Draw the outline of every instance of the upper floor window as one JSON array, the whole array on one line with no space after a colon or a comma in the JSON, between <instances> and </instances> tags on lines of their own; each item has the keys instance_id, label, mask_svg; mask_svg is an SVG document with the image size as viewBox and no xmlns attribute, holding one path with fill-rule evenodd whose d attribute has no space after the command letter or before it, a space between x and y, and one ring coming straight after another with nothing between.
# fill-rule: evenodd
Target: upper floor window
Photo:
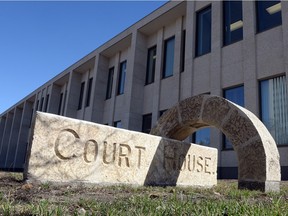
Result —
<instances>
[{"instance_id":1,"label":"upper floor window","mask_svg":"<svg viewBox=\"0 0 288 216\"><path fill-rule=\"evenodd\" d=\"M261 32L274 27L282 24L281 9L281 2L279 1L256 1L256 5L257 25L257 32Z\"/></svg>"},{"instance_id":2,"label":"upper floor window","mask_svg":"<svg viewBox=\"0 0 288 216\"><path fill-rule=\"evenodd\" d=\"M90 104L90 100L92 88L93 78L90 78L88 84L88 88L86 97L86 101L85 104L87 108Z\"/></svg>"},{"instance_id":3,"label":"upper floor window","mask_svg":"<svg viewBox=\"0 0 288 216\"><path fill-rule=\"evenodd\" d=\"M63 93L60 94L59 103L58 110L57 114L60 115L61 115L61 111L63 98Z\"/></svg>"},{"instance_id":4,"label":"upper floor window","mask_svg":"<svg viewBox=\"0 0 288 216\"><path fill-rule=\"evenodd\" d=\"M196 18L196 50L195 57L200 56L210 52L211 50L211 6L209 6L202 10L198 12L197 11Z\"/></svg>"},{"instance_id":5,"label":"upper floor window","mask_svg":"<svg viewBox=\"0 0 288 216\"><path fill-rule=\"evenodd\" d=\"M127 62L125 61L120 63L120 68L118 80L118 85L117 94L119 95L124 93L125 78L126 76L126 66Z\"/></svg>"},{"instance_id":6,"label":"upper floor window","mask_svg":"<svg viewBox=\"0 0 288 216\"><path fill-rule=\"evenodd\" d=\"M163 71L162 78L165 78L173 75L174 61L174 49L175 37L171 37L165 41L164 48L164 58Z\"/></svg>"},{"instance_id":7,"label":"upper floor window","mask_svg":"<svg viewBox=\"0 0 288 216\"><path fill-rule=\"evenodd\" d=\"M184 72L185 68L185 49L186 43L185 45L186 35L186 30L184 30L182 31L181 42L181 46L180 61L180 72Z\"/></svg>"},{"instance_id":8,"label":"upper floor window","mask_svg":"<svg viewBox=\"0 0 288 216\"><path fill-rule=\"evenodd\" d=\"M147 64L146 75L146 79L145 83L146 85L154 82L155 71L156 63L156 49L157 47L155 46L153 47L149 49L148 48Z\"/></svg>"},{"instance_id":9,"label":"upper floor window","mask_svg":"<svg viewBox=\"0 0 288 216\"><path fill-rule=\"evenodd\" d=\"M224 35L223 42L224 46L235 42L243 39L243 29L242 8L242 1L223 1L223 25L224 29L223 37Z\"/></svg>"},{"instance_id":10,"label":"upper floor window","mask_svg":"<svg viewBox=\"0 0 288 216\"><path fill-rule=\"evenodd\" d=\"M107 86L106 93L106 99L110 99L112 94L113 81L114 71L114 67L113 67L109 69L108 76Z\"/></svg>"},{"instance_id":11,"label":"upper floor window","mask_svg":"<svg viewBox=\"0 0 288 216\"><path fill-rule=\"evenodd\" d=\"M194 133L193 134L192 138L192 142L198 144L206 146L209 146L210 144L210 140L211 128L209 127L205 128L203 128L198 130Z\"/></svg>"},{"instance_id":12,"label":"upper floor window","mask_svg":"<svg viewBox=\"0 0 288 216\"><path fill-rule=\"evenodd\" d=\"M142 124L142 132L146 133L150 133L152 121L152 115L151 113L149 114L143 115Z\"/></svg>"},{"instance_id":13,"label":"upper floor window","mask_svg":"<svg viewBox=\"0 0 288 216\"><path fill-rule=\"evenodd\" d=\"M49 96L51 95L47 94L45 103L45 107L44 112L47 112L48 108L49 100Z\"/></svg>"},{"instance_id":14,"label":"upper floor window","mask_svg":"<svg viewBox=\"0 0 288 216\"><path fill-rule=\"evenodd\" d=\"M231 88L224 90L224 98L225 98L234 103L243 107L244 107L244 86L239 86L237 87ZM233 147L232 143L228 140L226 136L224 134L224 149L233 149Z\"/></svg>"},{"instance_id":15,"label":"upper floor window","mask_svg":"<svg viewBox=\"0 0 288 216\"><path fill-rule=\"evenodd\" d=\"M288 103L287 84L286 77L284 76L279 77L261 81L260 84L260 91L261 119L262 121L269 131L275 140L278 145L288 144L288 135L287 131L288 125Z\"/></svg>"},{"instance_id":16,"label":"upper floor window","mask_svg":"<svg viewBox=\"0 0 288 216\"><path fill-rule=\"evenodd\" d=\"M82 107L84 92L85 86L85 82L82 82L81 85L80 90L80 94L78 104L78 109L79 111Z\"/></svg>"}]
</instances>

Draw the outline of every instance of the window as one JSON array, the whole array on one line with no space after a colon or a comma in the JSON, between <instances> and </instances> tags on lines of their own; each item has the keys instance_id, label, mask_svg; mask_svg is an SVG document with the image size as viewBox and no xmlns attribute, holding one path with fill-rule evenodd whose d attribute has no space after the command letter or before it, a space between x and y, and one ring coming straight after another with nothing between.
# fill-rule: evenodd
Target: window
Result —
<instances>
[{"instance_id":1,"label":"window","mask_svg":"<svg viewBox=\"0 0 288 216\"><path fill-rule=\"evenodd\" d=\"M235 42L243 39L243 29L242 8L242 1L223 1L223 24L224 30L223 34L224 38L223 45L228 45Z\"/></svg>"},{"instance_id":2,"label":"window","mask_svg":"<svg viewBox=\"0 0 288 216\"><path fill-rule=\"evenodd\" d=\"M243 107L244 107L244 86L240 86L238 87L232 88L224 90L224 98L225 98L234 103ZM223 136L224 144L224 149L233 149L233 145L232 144L227 138L224 134Z\"/></svg>"},{"instance_id":3,"label":"window","mask_svg":"<svg viewBox=\"0 0 288 216\"><path fill-rule=\"evenodd\" d=\"M86 97L86 101L85 104L87 108L90 104L90 100L92 88L93 78L90 78L88 82L88 88Z\"/></svg>"},{"instance_id":4,"label":"window","mask_svg":"<svg viewBox=\"0 0 288 216\"><path fill-rule=\"evenodd\" d=\"M181 41L181 45L180 60L180 72L184 72L185 68L185 48L186 44L185 46L186 34L186 30L183 30L182 33Z\"/></svg>"},{"instance_id":5,"label":"window","mask_svg":"<svg viewBox=\"0 0 288 216\"><path fill-rule=\"evenodd\" d=\"M211 50L211 6L210 6L196 13L196 50L195 57L200 56L210 52Z\"/></svg>"},{"instance_id":6,"label":"window","mask_svg":"<svg viewBox=\"0 0 288 216\"><path fill-rule=\"evenodd\" d=\"M38 98L36 105L36 111L39 110L39 100Z\"/></svg>"},{"instance_id":7,"label":"window","mask_svg":"<svg viewBox=\"0 0 288 216\"><path fill-rule=\"evenodd\" d=\"M60 99L58 109L58 115L61 115L61 110L63 98L63 93L60 94Z\"/></svg>"},{"instance_id":8,"label":"window","mask_svg":"<svg viewBox=\"0 0 288 216\"><path fill-rule=\"evenodd\" d=\"M125 78L126 76L126 61L125 61L121 63L120 64L120 69L118 81L118 87L117 94L119 95L124 93Z\"/></svg>"},{"instance_id":9,"label":"window","mask_svg":"<svg viewBox=\"0 0 288 216\"><path fill-rule=\"evenodd\" d=\"M279 1L256 1L256 6L257 26L257 32L261 32L266 30L277 26L282 24L281 9L281 2Z\"/></svg>"},{"instance_id":10,"label":"window","mask_svg":"<svg viewBox=\"0 0 288 216\"><path fill-rule=\"evenodd\" d=\"M149 49L148 48L147 64L146 75L146 79L145 84L147 85L154 82L155 71L156 63L156 46L153 47Z\"/></svg>"},{"instance_id":11,"label":"window","mask_svg":"<svg viewBox=\"0 0 288 216\"><path fill-rule=\"evenodd\" d=\"M260 82L260 93L261 115L261 119L264 124L267 128L275 140L278 145L288 144L288 103L287 84L286 77L284 76L273 78L274 79L265 80Z\"/></svg>"},{"instance_id":12,"label":"window","mask_svg":"<svg viewBox=\"0 0 288 216\"><path fill-rule=\"evenodd\" d=\"M48 108L49 98L49 93L46 97L45 106L44 112L47 112Z\"/></svg>"},{"instance_id":13,"label":"window","mask_svg":"<svg viewBox=\"0 0 288 216\"><path fill-rule=\"evenodd\" d=\"M192 140L194 140L191 142L198 144L208 146L210 145L210 136L211 130L208 126L208 128L204 128L197 131L193 134Z\"/></svg>"},{"instance_id":14,"label":"window","mask_svg":"<svg viewBox=\"0 0 288 216\"><path fill-rule=\"evenodd\" d=\"M147 115L143 115L142 124L142 132L147 133L149 134L151 129L152 119L152 114L145 114Z\"/></svg>"},{"instance_id":15,"label":"window","mask_svg":"<svg viewBox=\"0 0 288 216\"><path fill-rule=\"evenodd\" d=\"M110 99L112 94L113 81L114 73L114 67L113 67L109 69L108 79L107 83L106 98L106 99Z\"/></svg>"},{"instance_id":16,"label":"window","mask_svg":"<svg viewBox=\"0 0 288 216\"><path fill-rule=\"evenodd\" d=\"M159 111L159 118L168 110L167 109Z\"/></svg>"},{"instance_id":17,"label":"window","mask_svg":"<svg viewBox=\"0 0 288 216\"><path fill-rule=\"evenodd\" d=\"M164 44L164 58L163 71L162 78L164 78L169 77L173 75L174 59L174 47L175 37L173 37L171 38L166 40Z\"/></svg>"},{"instance_id":18,"label":"window","mask_svg":"<svg viewBox=\"0 0 288 216\"><path fill-rule=\"evenodd\" d=\"M79 111L82 107L83 98L85 85L85 82L83 82L81 83L80 94L78 104L78 109Z\"/></svg>"},{"instance_id":19,"label":"window","mask_svg":"<svg viewBox=\"0 0 288 216\"><path fill-rule=\"evenodd\" d=\"M65 90L64 97L63 106L62 111L62 115L64 115L66 105L67 95L67 90Z\"/></svg>"},{"instance_id":20,"label":"window","mask_svg":"<svg viewBox=\"0 0 288 216\"><path fill-rule=\"evenodd\" d=\"M40 111L42 111L44 102L44 97L41 98L40 107Z\"/></svg>"},{"instance_id":21,"label":"window","mask_svg":"<svg viewBox=\"0 0 288 216\"><path fill-rule=\"evenodd\" d=\"M113 125L114 127L118 128L122 128L122 124L121 121L115 121Z\"/></svg>"}]
</instances>

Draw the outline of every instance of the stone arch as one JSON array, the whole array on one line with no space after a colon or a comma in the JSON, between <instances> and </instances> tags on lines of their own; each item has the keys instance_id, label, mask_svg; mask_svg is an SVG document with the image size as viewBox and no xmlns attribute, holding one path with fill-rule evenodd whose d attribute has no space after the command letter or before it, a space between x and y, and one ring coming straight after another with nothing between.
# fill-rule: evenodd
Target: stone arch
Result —
<instances>
[{"instance_id":1,"label":"stone arch","mask_svg":"<svg viewBox=\"0 0 288 216\"><path fill-rule=\"evenodd\" d=\"M150 134L179 140L183 140L190 135L199 129L204 127L211 126L215 127L222 131L230 140L237 155L238 161L238 188L255 189L266 191L278 191L281 178L279 158L279 153L275 141L269 132L260 120L252 113L246 109L218 96L208 95L198 95L184 100L165 112L158 121L155 127L151 130Z\"/></svg>"}]
</instances>

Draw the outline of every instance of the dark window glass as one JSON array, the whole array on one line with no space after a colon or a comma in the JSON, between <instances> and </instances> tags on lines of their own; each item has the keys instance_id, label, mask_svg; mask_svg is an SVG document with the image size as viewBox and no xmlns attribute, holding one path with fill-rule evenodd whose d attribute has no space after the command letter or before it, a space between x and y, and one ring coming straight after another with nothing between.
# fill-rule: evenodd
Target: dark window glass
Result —
<instances>
[{"instance_id":1,"label":"dark window glass","mask_svg":"<svg viewBox=\"0 0 288 216\"><path fill-rule=\"evenodd\" d=\"M243 107L244 107L244 86L240 86L238 87L232 88L224 90L224 98L225 98L234 103ZM233 145L232 144L227 138L224 134L223 136L224 144L224 149L233 149Z\"/></svg>"},{"instance_id":2,"label":"dark window glass","mask_svg":"<svg viewBox=\"0 0 288 216\"><path fill-rule=\"evenodd\" d=\"M142 132L146 133L150 133L152 121L152 114L145 114L147 115L143 115L142 124Z\"/></svg>"},{"instance_id":3,"label":"dark window glass","mask_svg":"<svg viewBox=\"0 0 288 216\"><path fill-rule=\"evenodd\" d=\"M78 104L78 109L79 111L82 107L83 98L84 94L85 82L82 82L81 85L80 90L80 94Z\"/></svg>"},{"instance_id":4,"label":"dark window glass","mask_svg":"<svg viewBox=\"0 0 288 216\"><path fill-rule=\"evenodd\" d=\"M37 100L36 107L36 111L39 110L39 100Z\"/></svg>"},{"instance_id":5,"label":"dark window glass","mask_svg":"<svg viewBox=\"0 0 288 216\"><path fill-rule=\"evenodd\" d=\"M279 1L256 1L256 5L257 25L257 32L265 31L266 30L282 24L281 9L281 2Z\"/></svg>"},{"instance_id":6,"label":"dark window glass","mask_svg":"<svg viewBox=\"0 0 288 216\"><path fill-rule=\"evenodd\" d=\"M209 128L203 128L199 130L194 133L192 139L193 137L192 142L198 144L208 146L210 145L210 137L211 129Z\"/></svg>"},{"instance_id":7,"label":"dark window glass","mask_svg":"<svg viewBox=\"0 0 288 216\"><path fill-rule=\"evenodd\" d=\"M159 118L168 110L167 109L159 111Z\"/></svg>"},{"instance_id":8,"label":"dark window glass","mask_svg":"<svg viewBox=\"0 0 288 216\"><path fill-rule=\"evenodd\" d=\"M164 58L163 71L162 78L165 78L173 75L174 59L174 47L175 37L173 37L171 38L166 40L164 44Z\"/></svg>"},{"instance_id":9,"label":"dark window glass","mask_svg":"<svg viewBox=\"0 0 288 216\"><path fill-rule=\"evenodd\" d=\"M146 79L145 83L146 85L154 82L155 71L156 63L156 46L153 47L149 49L148 48L147 64L146 75Z\"/></svg>"},{"instance_id":10,"label":"dark window glass","mask_svg":"<svg viewBox=\"0 0 288 216\"><path fill-rule=\"evenodd\" d=\"M63 93L60 94L60 99L58 109L58 115L62 114L61 113L61 110L63 98Z\"/></svg>"},{"instance_id":11,"label":"dark window glass","mask_svg":"<svg viewBox=\"0 0 288 216\"><path fill-rule=\"evenodd\" d=\"M113 125L114 127L118 128L122 128L122 122L120 121L115 121Z\"/></svg>"},{"instance_id":12,"label":"dark window glass","mask_svg":"<svg viewBox=\"0 0 288 216\"><path fill-rule=\"evenodd\" d=\"M119 73L118 86L117 94L119 95L124 93L125 80L126 74L126 61L125 61L121 63L120 64L120 69Z\"/></svg>"},{"instance_id":13,"label":"dark window glass","mask_svg":"<svg viewBox=\"0 0 288 216\"><path fill-rule=\"evenodd\" d=\"M232 43L243 39L243 29L242 8L242 1L223 1L223 16L224 26L223 24L224 30L224 45L228 45Z\"/></svg>"},{"instance_id":14,"label":"dark window glass","mask_svg":"<svg viewBox=\"0 0 288 216\"><path fill-rule=\"evenodd\" d=\"M261 119L264 124L267 128L275 140L278 145L288 144L288 103L287 84L286 77L284 76L273 78L274 79L265 80L260 82L260 93L261 115Z\"/></svg>"},{"instance_id":15,"label":"dark window glass","mask_svg":"<svg viewBox=\"0 0 288 216\"><path fill-rule=\"evenodd\" d=\"M185 44L186 36L186 32L184 29L182 32L181 44L180 63L180 71L183 72L184 72L185 68Z\"/></svg>"},{"instance_id":16,"label":"dark window glass","mask_svg":"<svg viewBox=\"0 0 288 216\"><path fill-rule=\"evenodd\" d=\"M40 111L42 111L44 102L44 97L41 98L40 107Z\"/></svg>"},{"instance_id":17,"label":"dark window glass","mask_svg":"<svg viewBox=\"0 0 288 216\"><path fill-rule=\"evenodd\" d=\"M114 67L113 67L109 69L108 79L107 83L106 98L106 99L110 99L112 94L113 81L114 73Z\"/></svg>"},{"instance_id":18,"label":"dark window glass","mask_svg":"<svg viewBox=\"0 0 288 216\"><path fill-rule=\"evenodd\" d=\"M46 97L45 106L44 112L47 112L48 108L49 98L49 93Z\"/></svg>"},{"instance_id":19,"label":"dark window glass","mask_svg":"<svg viewBox=\"0 0 288 216\"><path fill-rule=\"evenodd\" d=\"M195 57L200 56L210 52L211 50L211 6L210 6L206 8L198 12L197 11L196 20L196 50Z\"/></svg>"},{"instance_id":20,"label":"dark window glass","mask_svg":"<svg viewBox=\"0 0 288 216\"><path fill-rule=\"evenodd\" d=\"M93 78L90 78L88 83L88 87L87 91L86 100L85 104L87 108L90 104L90 100L92 88Z\"/></svg>"}]
</instances>

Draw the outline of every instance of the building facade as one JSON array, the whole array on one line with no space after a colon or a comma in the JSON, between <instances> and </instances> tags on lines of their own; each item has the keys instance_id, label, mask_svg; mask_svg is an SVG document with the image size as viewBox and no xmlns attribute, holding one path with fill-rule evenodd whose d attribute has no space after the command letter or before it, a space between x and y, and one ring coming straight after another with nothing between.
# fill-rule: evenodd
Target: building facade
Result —
<instances>
[{"instance_id":1,"label":"building facade","mask_svg":"<svg viewBox=\"0 0 288 216\"><path fill-rule=\"evenodd\" d=\"M288 72L288 1L170 1L116 36L59 74L0 115L0 170L22 172L33 115L37 110L132 130L148 132L157 121L161 114L181 100L199 94L210 94L222 96L250 110L264 122L276 141L280 154L283 180L288 178L288 102L286 77ZM218 148L218 178L237 178L237 157L229 141L217 128L205 128L190 137L190 141Z\"/></svg>"}]
</instances>

